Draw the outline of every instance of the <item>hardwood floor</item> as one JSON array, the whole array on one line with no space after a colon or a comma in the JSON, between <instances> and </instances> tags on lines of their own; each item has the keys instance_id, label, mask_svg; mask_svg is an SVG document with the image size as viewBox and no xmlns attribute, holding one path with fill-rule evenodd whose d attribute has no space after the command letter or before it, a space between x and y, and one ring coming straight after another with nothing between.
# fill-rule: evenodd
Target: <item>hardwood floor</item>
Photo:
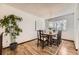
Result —
<instances>
[{"instance_id":1,"label":"hardwood floor","mask_svg":"<svg viewBox=\"0 0 79 59\"><path fill-rule=\"evenodd\" d=\"M6 55L76 55L77 54L75 50L74 43L69 41L62 40L62 42L59 47L53 45L52 47L48 47L48 46L43 49L39 46L38 48L36 43L38 42L35 40L30 42L28 42L17 46L19 47L14 51L11 51L9 48L3 49L3 53L1 54Z\"/></svg>"},{"instance_id":2,"label":"hardwood floor","mask_svg":"<svg viewBox=\"0 0 79 59\"><path fill-rule=\"evenodd\" d=\"M77 55L77 51L75 49L74 42L63 40L62 43L62 45L58 53L60 55Z\"/></svg>"}]
</instances>

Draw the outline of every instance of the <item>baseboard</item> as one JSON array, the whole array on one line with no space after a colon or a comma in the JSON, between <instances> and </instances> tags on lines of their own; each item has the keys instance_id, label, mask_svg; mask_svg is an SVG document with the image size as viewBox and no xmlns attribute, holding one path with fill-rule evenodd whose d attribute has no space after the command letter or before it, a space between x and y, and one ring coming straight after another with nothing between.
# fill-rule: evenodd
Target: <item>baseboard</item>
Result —
<instances>
[{"instance_id":1,"label":"baseboard","mask_svg":"<svg viewBox=\"0 0 79 59\"><path fill-rule=\"evenodd\" d=\"M35 39L33 39L20 43L18 45L22 44L33 41L37 39L36 37Z\"/></svg>"},{"instance_id":2,"label":"baseboard","mask_svg":"<svg viewBox=\"0 0 79 59\"><path fill-rule=\"evenodd\" d=\"M36 40L38 38L34 38L36 39L33 39L20 43L17 44L19 45L29 42ZM4 48L3 49L9 48L9 46Z\"/></svg>"},{"instance_id":3,"label":"baseboard","mask_svg":"<svg viewBox=\"0 0 79 59\"><path fill-rule=\"evenodd\" d=\"M61 39L66 41L75 42L73 40L63 39Z\"/></svg>"}]
</instances>

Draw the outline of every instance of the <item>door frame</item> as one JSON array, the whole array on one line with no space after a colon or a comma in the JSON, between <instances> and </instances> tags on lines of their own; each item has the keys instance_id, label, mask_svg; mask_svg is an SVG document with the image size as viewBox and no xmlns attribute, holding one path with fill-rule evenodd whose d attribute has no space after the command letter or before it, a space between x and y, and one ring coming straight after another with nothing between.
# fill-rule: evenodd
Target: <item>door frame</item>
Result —
<instances>
[{"instance_id":1,"label":"door frame","mask_svg":"<svg viewBox=\"0 0 79 59\"><path fill-rule=\"evenodd\" d=\"M2 55L2 45L3 33L1 33L0 36L0 55Z\"/></svg>"}]
</instances>

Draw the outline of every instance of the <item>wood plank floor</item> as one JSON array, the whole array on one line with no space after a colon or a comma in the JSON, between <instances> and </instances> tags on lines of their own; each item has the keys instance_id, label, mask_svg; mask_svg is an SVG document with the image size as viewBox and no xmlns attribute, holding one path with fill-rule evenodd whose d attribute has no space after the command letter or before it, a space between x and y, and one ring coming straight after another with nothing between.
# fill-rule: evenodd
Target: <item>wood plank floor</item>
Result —
<instances>
[{"instance_id":1,"label":"wood plank floor","mask_svg":"<svg viewBox=\"0 0 79 59\"><path fill-rule=\"evenodd\" d=\"M69 41L66 41L62 40L62 42L59 47L53 45L52 47L48 47L48 46L43 49L39 46L38 48L36 43L38 42L35 40L30 42L28 42L17 46L19 47L14 51L11 51L9 48L3 49L3 55L76 55L77 54L75 50L74 43Z\"/></svg>"},{"instance_id":2,"label":"wood plank floor","mask_svg":"<svg viewBox=\"0 0 79 59\"><path fill-rule=\"evenodd\" d=\"M63 40L62 43L62 45L58 53L60 55L77 55L77 52L75 48L74 42Z\"/></svg>"}]
</instances>

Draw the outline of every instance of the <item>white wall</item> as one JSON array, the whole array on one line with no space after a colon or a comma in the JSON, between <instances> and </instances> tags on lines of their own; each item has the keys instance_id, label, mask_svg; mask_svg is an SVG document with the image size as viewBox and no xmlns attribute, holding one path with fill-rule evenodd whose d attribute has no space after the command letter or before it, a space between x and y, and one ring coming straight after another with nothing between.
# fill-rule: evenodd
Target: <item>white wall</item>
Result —
<instances>
[{"instance_id":1,"label":"white wall","mask_svg":"<svg viewBox=\"0 0 79 59\"><path fill-rule=\"evenodd\" d=\"M20 43L33 39L37 37L35 29L35 20L43 19L36 16L22 11L7 5L2 5L4 4L0 5L0 19L5 15L12 14L16 14L14 15L21 16L23 19L22 23L21 21L19 25L21 27L23 31L20 35L21 36L18 36L16 40L19 44ZM9 46L10 42L10 41L9 37L5 37L4 35L3 43L3 47L5 47Z\"/></svg>"}]
</instances>

